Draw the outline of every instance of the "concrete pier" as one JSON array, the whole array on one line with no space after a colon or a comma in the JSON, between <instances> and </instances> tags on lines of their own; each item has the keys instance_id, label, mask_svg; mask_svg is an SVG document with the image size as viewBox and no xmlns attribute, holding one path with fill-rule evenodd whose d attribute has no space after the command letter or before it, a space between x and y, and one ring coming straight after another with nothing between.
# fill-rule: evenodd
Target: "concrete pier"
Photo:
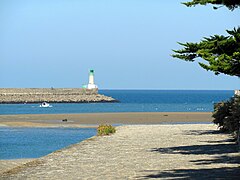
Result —
<instances>
[{"instance_id":1,"label":"concrete pier","mask_svg":"<svg viewBox=\"0 0 240 180\"><path fill-rule=\"evenodd\" d=\"M44 102L55 103L80 103L101 102L115 102L118 101L110 97L104 95L98 94L98 89L94 89L74 88L0 88L0 104L15 103L40 103Z\"/></svg>"}]
</instances>

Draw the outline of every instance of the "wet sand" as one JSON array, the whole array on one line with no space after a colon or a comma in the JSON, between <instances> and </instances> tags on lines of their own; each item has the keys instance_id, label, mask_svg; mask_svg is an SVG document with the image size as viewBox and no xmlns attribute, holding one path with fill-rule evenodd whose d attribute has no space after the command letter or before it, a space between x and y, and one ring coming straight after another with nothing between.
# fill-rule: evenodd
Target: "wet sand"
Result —
<instances>
[{"instance_id":1,"label":"wet sand","mask_svg":"<svg viewBox=\"0 0 240 180\"><path fill-rule=\"evenodd\" d=\"M80 114L36 114L14 115L0 115L0 126L9 126L30 127L64 127L95 127L100 124L147 124L178 123L208 123L212 122L212 112L132 112L130 113L102 113ZM63 122L62 119L67 119L67 122Z\"/></svg>"}]
</instances>

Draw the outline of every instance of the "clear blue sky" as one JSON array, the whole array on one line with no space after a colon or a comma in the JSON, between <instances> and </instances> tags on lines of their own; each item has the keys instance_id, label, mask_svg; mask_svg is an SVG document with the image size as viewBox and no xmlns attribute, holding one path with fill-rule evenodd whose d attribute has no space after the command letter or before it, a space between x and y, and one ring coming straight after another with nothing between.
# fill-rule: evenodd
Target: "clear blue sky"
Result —
<instances>
[{"instance_id":1,"label":"clear blue sky","mask_svg":"<svg viewBox=\"0 0 240 180\"><path fill-rule=\"evenodd\" d=\"M188 63L171 57L172 50L181 48L176 42L198 42L202 37L217 34L227 35L224 30L239 26L240 13L239 9L232 12L223 7L216 11L210 6L198 6L194 8L188 8L181 4L182 0L163 1L159 0L0 0L0 87L80 87L88 81L88 69L95 69L95 80L100 89L240 89L240 79L224 75L217 76L200 68L196 63Z\"/></svg>"}]
</instances>

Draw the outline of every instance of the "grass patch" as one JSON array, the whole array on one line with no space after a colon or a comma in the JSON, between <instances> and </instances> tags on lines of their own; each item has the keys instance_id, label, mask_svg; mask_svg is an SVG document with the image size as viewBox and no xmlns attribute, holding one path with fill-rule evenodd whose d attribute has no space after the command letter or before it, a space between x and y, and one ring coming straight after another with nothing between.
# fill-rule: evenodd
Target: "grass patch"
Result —
<instances>
[{"instance_id":1,"label":"grass patch","mask_svg":"<svg viewBox=\"0 0 240 180\"><path fill-rule=\"evenodd\" d=\"M97 129L97 135L100 136L109 135L115 133L116 131L115 127L111 126L113 125L108 125L107 124L103 125L99 125Z\"/></svg>"}]
</instances>

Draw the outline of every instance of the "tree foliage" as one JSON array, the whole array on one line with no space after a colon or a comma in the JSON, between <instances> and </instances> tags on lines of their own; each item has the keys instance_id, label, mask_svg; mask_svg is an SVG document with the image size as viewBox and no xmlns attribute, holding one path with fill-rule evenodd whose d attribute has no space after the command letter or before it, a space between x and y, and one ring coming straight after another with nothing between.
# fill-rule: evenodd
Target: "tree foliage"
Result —
<instances>
[{"instance_id":1,"label":"tree foliage","mask_svg":"<svg viewBox=\"0 0 240 180\"><path fill-rule=\"evenodd\" d=\"M228 75L240 77L240 27L231 30L227 30L228 36L217 35L206 37L198 43L178 43L185 48L178 50L174 50L175 54L171 56L184 60L192 62L202 58L207 63L198 62L201 67L207 70L213 71L216 74L223 73ZM214 105L213 122L219 126L223 130L235 134L238 140L238 143L240 143L240 96L235 95L235 97L226 102L222 102ZM193 1L182 3L189 7L197 5L204 5L208 4L219 5L218 7L215 6L212 8L217 9L222 6L225 6L231 10L233 10L240 7L240 0L191 0Z\"/></svg>"},{"instance_id":2,"label":"tree foliage","mask_svg":"<svg viewBox=\"0 0 240 180\"><path fill-rule=\"evenodd\" d=\"M222 131L232 133L237 136L239 132L238 131L240 127L240 122L239 124L240 116L240 96L236 96L236 97L230 99L230 100L223 102L217 103L214 105L214 109L213 118L214 118L213 122L218 125L218 126Z\"/></svg>"},{"instance_id":3,"label":"tree foliage","mask_svg":"<svg viewBox=\"0 0 240 180\"><path fill-rule=\"evenodd\" d=\"M187 61L194 61L201 58L207 61L207 65L206 63L199 62L199 65L203 68L207 70L213 71L216 75L222 73L233 76L240 76L240 27L232 29L231 31L227 30L229 36L217 35L206 37L199 43L178 43L185 47L180 50L173 50L175 53L173 57L181 59Z\"/></svg>"},{"instance_id":4,"label":"tree foliage","mask_svg":"<svg viewBox=\"0 0 240 180\"><path fill-rule=\"evenodd\" d=\"M223 5L227 7L228 9L233 10L236 8L240 7L240 0L191 0L193 1L182 3L185 5L189 7L199 5L213 4L214 5ZM219 8L215 6L212 8L217 9Z\"/></svg>"}]
</instances>

